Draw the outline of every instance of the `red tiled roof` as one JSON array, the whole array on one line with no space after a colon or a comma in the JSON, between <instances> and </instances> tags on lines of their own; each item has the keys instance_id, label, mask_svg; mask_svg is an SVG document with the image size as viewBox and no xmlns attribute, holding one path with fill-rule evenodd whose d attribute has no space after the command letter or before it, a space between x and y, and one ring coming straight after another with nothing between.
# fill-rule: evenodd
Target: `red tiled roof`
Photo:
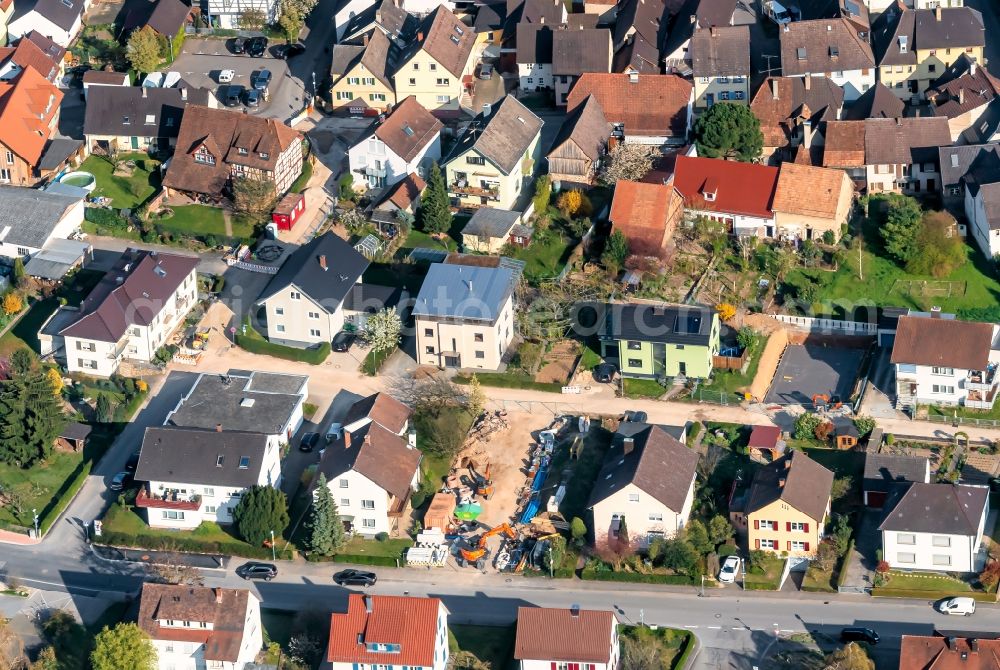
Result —
<instances>
[{"instance_id":1,"label":"red tiled roof","mask_svg":"<svg viewBox=\"0 0 1000 670\"><path fill-rule=\"evenodd\" d=\"M633 252L642 255L655 255L667 242L678 221L670 221L672 215L678 219L683 210L680 196L672 186L660 184L642 183L623 180L616 183L610 216L614 229L621 231L629 240Z\"/></svg>"},{"instance_id":2,"label":"red tiled roof","mask_svg":"<svg viewBox=\"0 0 1000 670\"><path fill-rule=\"evenodd\" d=\"M781 431L779 427L775 426L755 425L752 429L748 442L748 447L754 448L773 449L781 435Z\"/></svg>"},{"instance_id":3,"label":"red tiled roof","mask_svg":"<svg viewBox=\"0 0 1000 670\"><path fill-rule=\"evenodd\" d=\"M28 68L33 68L43 77L50 81L54 80L59 68L59 61L48 55L31 40L22 38L18 40L16 47L14 47L9 55L10 60L23 69ZM3 60L8 58L4 55Z\"/></svg>"},{"instance_id":4,"label":"red tiled roof","mask_svg":"<svg viewBox=\"0 0 1000 670\"><path fill-rule=\"evenodd\" d=\"M238 660L243 640L244 625L251 595L248 589L228 589L156 584L147 583L143 586L138 617L138 626L151 638L156 640L199 643L205 645L204 657L208 660L234 662ZM189 629L159 625L161 620L169 620L213 623L213 629Z\"/></svg>"},{"instance_id":5,"label":"red tiled roof","mask_svg":"<svg viewBox=\"0 0 1000 670\"><path fill-rule=\"evenodd\" d=\"M1000 670L1000 640L953 637L903 635L901 644L899 670Z\"/></svg>"},{"instance_id":6,"label":"red tiled roof","mask_svg":"<svg viewBox=\"0 0 1000 670\"><path fill-rule=\"evenodd\" d=\"M612 611L580 610L574 612L570 609L531 607L519 607L517 618L517 627L514 656L518 660L534 660L608 664L611 659L611 637L617 622Z\"/></svg>"},{"instance_id":7,"label":"red tiled roof","mask_svg":"<svg viewBox=\"0 0 1000 670\"><path fill-rule=\"evenodd\" d=\"M691 83L676 75L651 75L643 74L636 76L623 73L584 73L572 88L567 101L567 113L571 112L591 94L598 100L607 120L612 123L623 123L625 136L671 136L683 138L686 134L688 107L693 87Z\"/></svg>"},{"instance_id":8,"label":"red tiled roof","mask_svg":"<svg viewBox=\"0 0 1000 670\"><path fill-rule=\"evenodd\" d=\"M395 596L350 594L346 613L332 613L326 661L334 663L355 663L401 665L430 667L434 665L437 620L441 603L439 599ZM369 652L366 645L375 643L400 645L399 653Z\"/></svg>"},{"instance_id":9,"label":"red tiled roof","mask_svg":"<svg viewBox=\"0 0 1000 670\"><path fill-rule=\"evenodd\" d=\"M63 93L34 69L28 67L12 82L0 82L0 142L32 166L36 165L51 134L49 125L58 112Z\"/></svg>"},{"instance_id":10,"label":"red tiled roof","mask_svg":"<svg viewBox=\"0 0 1000 670\"><path fill-rule=\"evenodd\" d=\"M739 214L764 218L773 217L771 208L779 173L778 168L755 164L698 157L678 156L675 168L674 185L684 198L689 208L731 214ZM707 201L704 195L706 189L715 191L715 200Z\"/></svg>"}]
</instances>

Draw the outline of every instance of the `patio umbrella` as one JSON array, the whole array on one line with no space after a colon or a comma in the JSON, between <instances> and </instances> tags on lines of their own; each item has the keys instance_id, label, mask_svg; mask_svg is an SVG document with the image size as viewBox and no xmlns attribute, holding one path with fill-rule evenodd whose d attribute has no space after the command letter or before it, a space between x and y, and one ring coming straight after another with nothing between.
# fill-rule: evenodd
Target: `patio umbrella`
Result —
<instances>
[{"instance_id":1,"label":"patio umbrella","mask_svg":"<svg viewBox=\"0 0 1000 670\"><path fill-rule=\"evenodd\" d=\"M463 521L469 521L474 520L481 514L482 510L481 506L477 504L466 504L457 507L455 511L455 517Z\"/></svg>"}]
</instances>

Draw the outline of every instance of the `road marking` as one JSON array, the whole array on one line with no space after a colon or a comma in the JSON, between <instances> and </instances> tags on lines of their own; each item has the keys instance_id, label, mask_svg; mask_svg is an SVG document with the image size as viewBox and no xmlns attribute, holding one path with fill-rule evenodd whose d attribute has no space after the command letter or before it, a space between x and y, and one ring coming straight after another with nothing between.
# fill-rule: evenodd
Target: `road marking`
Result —
<instances>
[{"instance_id":1,"label":"road marking","mask_svg":"<svg viewBox=\"0 0 1000 670\"><path fill-rule=\"evenodd\" d=\"M721 629L721 626L707 626L708 629L717 630Z\"/></svg>"},{"instance_id":2,"label":"road marking","mask_svg":"<svg viewBox=\"0 0 1000 670\"><path fill-rule=\"evenodd\" d=\"M696 629L700 626L694 625L686 625L683 627L690 629Z\"/></svg>"}]
</instances>

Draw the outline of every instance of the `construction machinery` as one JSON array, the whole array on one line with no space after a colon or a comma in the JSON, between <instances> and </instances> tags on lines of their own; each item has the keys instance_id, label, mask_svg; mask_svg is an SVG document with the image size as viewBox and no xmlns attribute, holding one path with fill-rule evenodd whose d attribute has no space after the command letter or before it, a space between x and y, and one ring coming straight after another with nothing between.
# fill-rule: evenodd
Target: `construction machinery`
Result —
<instances>
[{"instance_id":1,"label":"construction machinery","mask_svg":"<svg viewBox=\"0 0 1000 670\"><path fill-rule=\"evenodd\" d=\"M476 495L488 500L492 497L494 490L493 482L490 477L491 465L487 463L484 473L480 474L474 467L471 462L468 466L468 470L472 478Z\"/></svg>"},{"instance_id":2,"label":"construction machinery","mask_svg":"<svg viewBox=\"0 0 1000 670\"><path fill-rule=\"evenodd\" d=\"M482 534L471 549L461 548L460 553L464 563L473 565L478 569L483 569L488 553L487 542L490 537L498 535L503 535L509 539L516 539L517 534L511 526L506 522L502 524L494 527ZM474 543L470 539L470 545Z\"/></svg>"}]
</instances>

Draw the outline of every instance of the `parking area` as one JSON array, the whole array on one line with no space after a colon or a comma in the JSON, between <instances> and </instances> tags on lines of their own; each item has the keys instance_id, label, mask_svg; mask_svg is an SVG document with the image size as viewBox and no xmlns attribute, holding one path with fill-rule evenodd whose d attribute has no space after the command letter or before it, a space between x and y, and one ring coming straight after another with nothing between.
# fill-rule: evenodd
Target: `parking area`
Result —
<instances>
[{"instance_id":1,"label":"parking area","mask_svg":"<svg viewBox=\"0 0 1000 670\"><path fill-rule=\"evenodd\" d=\"M766 403L786 405L792 404L811 405L815 396L825 396L831 400L836 398L843 402L851 395L865 351L861 349L844 348L814 344L790 344L784 351L766 398Z\"/></svg>"},{"instance_id":2,"label":"parking area","mask_svg":"<svg viewBox=\"0 0 1000 670\"><path fill-rule=\"evenodd\" d=\"M302 83L291 76L286 61L269 57L253 58L249 56L231 54L228 40L214 39L188 39L185 44L182 52L170 69L179 73L183 79L193 86L212 90L223 105L229 91L235 86L240 87L245 91L252 88L252 82L260 70L267 69L272 76L268 91L268 99L252 109L247 107L242 102L231 108L254 114L287 121L304 107L305 91ZM227 83L219 81L220 73L225 70L232 70L234 74L232 81Z\"/></svg>"}]
</instances>

